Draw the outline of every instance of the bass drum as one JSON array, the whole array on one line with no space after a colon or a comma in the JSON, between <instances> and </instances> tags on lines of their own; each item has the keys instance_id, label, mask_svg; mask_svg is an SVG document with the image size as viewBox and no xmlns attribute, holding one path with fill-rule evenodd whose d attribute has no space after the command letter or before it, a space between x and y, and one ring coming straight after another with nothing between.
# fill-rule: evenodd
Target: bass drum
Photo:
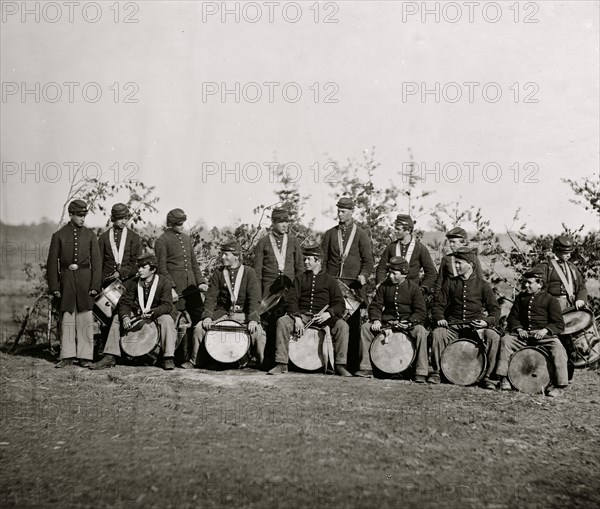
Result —
<instances>
[{"instance_id":1,"label":"bass drum","mask_svg":"<svg viewBox=\"0 0 600 509\"><path fill-rule=\"evenodd\" d=\"M326 368L328 358L333 365L333 349L329 326L322 329L309 328L304 331L303 335L298 338L292 337L289 342L289 360L297 367L306 371L314 371Z\"/></svg>"},{"instance_id":2,"label":"bass drum","mask_svg":"<svg viewBox=\"0 0 600 509\"><path fill-rule=\"evenodd\" d=\"M512 355L509 361L508 373L508 377L513 386L521 392L530 394L543 393L550 384L552 367L547 354L543 348L532 346L527 346Z\"/></svg>"},{"instance_id":3,"label":"bass drum","mask_svg":"<svg viewBox=\"0 0 600 509\"><path fill-rule=\"evenodd\" d=\"M457 385L468 386L478 383L483 377L487 368L487 356L484 348L481 343L475 340L467 338L460 338L446 346L441 355L440 366L445 378L450 382Z\"/></svg>"},{"instance_id":4,"label":"bass drum","mask_svg":"<svg viewBox=\"0 0 600 509\"><path fill-rule=\"evenodd\" d=\"M204 338L204 342L206 350L210 357L216 361L225 364L231 364L242 360L248 353L250 349L251 339L246 326L234 320L228 319L212 323Z\"/></svg>"},{"instance_id":5,"label":"bass drum","mask_svg":"<svg viewBox=\"0 0 600 509\"><path fill-rule=\"evenodd\" d=\"M157 358L160 350L159 343L159 331L157 323L151 320L141 320L125 333L120 339L121 349L125 355L133 359L142 357L149 355L155 359Z\"/></svg>"},{"instance_id":6,"label":"bass drum","mask_svg":"<svg viewBox=\"0 0 600 509\"><path fill-rule=\"evenodd\" d=\"M385 331L374 338L370 348L370 356L373 366L384 373L392 375L401 373L408 369L413 363L416 353L415 347L410 337L401 332Z\"/></svg>"}]
</instances>

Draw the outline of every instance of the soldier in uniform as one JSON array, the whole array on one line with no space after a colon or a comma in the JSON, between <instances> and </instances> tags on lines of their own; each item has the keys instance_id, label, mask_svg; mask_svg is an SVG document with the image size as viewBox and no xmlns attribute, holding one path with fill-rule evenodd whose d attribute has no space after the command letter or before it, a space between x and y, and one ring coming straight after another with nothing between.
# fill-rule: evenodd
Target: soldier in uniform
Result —
<instances>
[{"instance_id":1,"label":"soldier in uniform","mask_svg":"<svg viewBox=\"0 0 600 509\"><path fill-rule=\"evenodd\" d=\"M557 397L561 395L562 391L568 384L567 364L567 353L556 335L564 330L564 323L559 302L556 298L542 290L544 283L544 271L537 268L523 274L523 285L526 290L518 295L508 317L508 334L502 337L498 363L497 374L500 378L500 390L511 390L511 385L507 378L509 361L512 354L528 345L541 346L547 351L554 366L554 375L553 386L548 388L546 394L551 397Z\"/></svg>"},{"instance_id":2,"label":"soldier in uniform","mask_svg":"<svg viewBox=\"0 0 600 509\"><path fill-rule=\"evenodd\" d=\"M124 281L135 276L137 272L136 261L142 250L142 245L140 236L132 230L127 227L127 223L131 215L127 205L120 203L116 203L111 210L111 219L113 226L108 230L100 235L99 240L99 245L102 262L102 276L103 286L107 286L116 279Z\"/></svg>"},{"instance_id":3,"label":"soldier in uniform","mask_svg":"<svg viewBox=\"0 0 600 509\"><path fill-rule=\"evenodd\" d=\"M206 332L213 322L229 318L247 325L251 337L254 356L259 366L263 362L266 339L265 334L259 322L259 317L257 312L260 301L260 288L254 269L240 263L241 247L237 241L234 240L221 244L221 258L223 266L215 270L210 278L209 288L206 294L205 307L201 322L195 326L193 335L194 341L193 350L190 360L181 366L186 369L192 369L209 361L203 343Z\"/></svg>"},{"instance_id":4,"label":"soldier in uniform","mask_svg":"<svg viewBox=\"0 0 600 509\"><path fill-rule=\"evenodd\" d=\"M311 319L315 319L315 323L324 327L329 325L334 346L335 366L336 373L341 376L353 376L346 368L349 330L348 325L342 318L345 307L344 297L335 279L322 269L321 261L322 255L319 245L305 246L303 251L305 271L301 276L296 278L288 297L288 304L287 313L277 321L275 367L267 373L271 375L277 375L287 373L289 343L292 332L301 333L304 327ZM315 317L327 305L326 310Z\"/></svg>"},{"instance_id":5,"label":"soldier in uniform","mask_svg":"<svg viewBox=\"0 0 600 509\"><path fill-rule=\"evenodd\" d=\"M482 384L483 388L493 390L497 387L491 379L496 363L500 339L498 334L490 327L496 324L500 316L500 308L494 295L490 284L475 275L476 252L468 248L459 248L454 254L458 277L447 279L443 284L437 296L433 306L433 318L437 325L432 334L432 343L431 356L432 372L428 379L429 383L438 384L440 380L440 366L441 354L446 346L460 337L474 329L485 343L488 365ZM485 309L487 316L482 315Z\"/></svg>"},{"instance_id":6,"label":"soldier in uniform","mask_svg":"<svg viewBox=\"0 0 600 509\"><path fill-rule=\"evenodd\" d=\"M94 333L94 325L92 311L95 296L100 291L102 266L98 242L95 234L83 225L88 211L87 204L81 200L73 200L68 207L70 222L52 235L47 264L47 279L50 293L61 300L60 306L62 314L60 362L55 365L59 369L79 361L80 366L89 367L93 361Z\"/></svg>"},{"instance_id":7,"label":"soldier in uniform","mask_svg":"<svg viewBox=\"0 0 600 509\"><path fill-rule=\"evenodd\" d=\"M93 370L98 370L112 367L116 365L116 359L121 356L120 339L121 324L125 332L131 329L133 319L139 317L146 319L156 320L159 329L163 369L168 370L175 369L173 360L177 338L177 333L171 313L173 306L171 288L171 284L167 279L156 274L157 266L157 259L153 254L147 253L139 256L137 260L137 273L139 277L126 283L126 290L119 302L118 313L114 316L103 353L104 357L98 362L89 367Z\"/></svg>"},{"instance_id":8,"label":"soldier in uniform","mask_svg":"<svg viewBox=\"0 0 600 509\"><path fill-rule=\"evenodd\" d=\"M376 284L379 285L386 279L387 273L387 265L393 256L400 256L407 260L409 264L408 280L420 286L425 295L433 289L437 273L436 269L429 252L425 246L413 236L414 226L414 220L408 215L400 214L396 217L395 224L397 236L397 240L389 244L383 252L376 270ZM422 281L420 281L420 271L422 268L424 272L424 276Z\"/></svg>"},{"instance_id":9,"label":"soldier in uniform","mask_svg":"<svg viewBox=\"0 0 600 509\"><path fill-rule=\"evenodd\" d=\"M444 281L449 278L457 276L455 264L454 252L461 247L469 247L468 242L468 236L465 230L459 226L447 231L446 236L451 252L443 256L441 260L437 277L433 289L433 296L437 295ZM484 278L480 262L478 257L475 258L475 275L481 279Z\"/></svg>"},{"instance_id":10,"label":"soldier in uniform","mask_svg":"<svg viewBox=\"0 0 600 509\"><path fill-rule=\"evenodd\" d=\"M374 337L382 331L382 327L393 325L413 338L416 344L416 362L415 383L425 383L428 372L428 359L427 344L428 332L422 325L426 316L426 308L425 301L419 286L406 278L409 268L408 262L400 257L392 257L388 264L388 278L378 287L374 298L369 307L369 321L363 325L361 331L360 370L355 373L356 376L371 377L372 372L369 354L369 350Z\"/></svg>"}]
</instances>

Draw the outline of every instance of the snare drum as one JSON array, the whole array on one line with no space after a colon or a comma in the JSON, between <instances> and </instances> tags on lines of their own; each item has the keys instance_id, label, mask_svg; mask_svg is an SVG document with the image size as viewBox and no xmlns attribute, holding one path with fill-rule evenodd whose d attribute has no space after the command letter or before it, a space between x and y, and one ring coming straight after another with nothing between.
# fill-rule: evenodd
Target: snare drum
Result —
<instances>
[{"instance_id":1,"label":"snare drum","mask_svg":"<svg viewBox=\"0 0 600 509\"><path fill-rule=\"evenodd\" d=\"M401 373L410 367L415 358L416 352L412 339L402 332L393 332L389 330L378 335L373 341L370 348L370 356L372 364L378 369L384 373L389 374L396 374Z\"/></svg>"},{"instance_id":2,"label":"snare drum","mask_svg":"<svg viewBox=\"0 0 600 509\"><path fill-rule=\"evenodd\" d=\"M121 336L120 341L121 350L129 357L134 358L150 355L157 358L159 347L159 330L155 321L149 320L140 320L137 324L127 331L125 335Z\"/></svg>"},{"instance_id":3,"label":"snare drum","mask_svg":"<svg viewBox=\"0 0 600 509\"><path fill-rule=\"evenodd\" d=\"M94 304L101 312L104 317L111 318L123 293L125 292L125 287L120 279L116 279L112 283L101 291L96 298Z\"/></svg>"},{"instance_id":4,"label":"snare drum","mask_svg":"<svg viewBox=\"0 0 600 509\"><path fill-rule=\"evenodd\" d=\"M456 385L467 386L477 384L483 377L487 368L487 356L484 348L478 341L467 338L461 338L449 344L448 344L442 353L440 363L441 370L447 380Z\"/></svg>"},{"instance_id":5,"label":"snare drum","mask_svg":"<svg viewBox=\"0 0 600 509\"><path fill-rule=\"evenodd\" d=\"M226 364L234 363L244 358L250 350L251 338L246 326L234 320L229 319L225 319L212 323L204 338L204 342L206 350L211 357L218 362Z\"/></svg>"},{"instance_id":6,"label":"snare drum","mask_svg":"<svg viewBox=\"0 0 600 509\"><path fill-rule=\"evenodd\" d=\"M300 338L292 337L289 342L289 360L298 368L308 371L315 371L326 367L327 361L332 354L331 336L328 326L322 329L307 328Z\"/></svg>"},{"instance_id":7,"label":"snare drum","mask_svg":"<svg viewBox=\"0 0 600 509\"><path fill-rule=\"evenodd\" d=\"M360 296L356 292L343 282L337 278L337 282L341 290L345 301L346 309L342 319L346 320L352 316L361 306L364 302Z\"/></svg>"},{"instance_id":8,"label":"snare drum","mask_svg":"<svg viewBox=\"0 0 600 509\"><path fill-rule=\"evenodd\" d=\"M530 394L539 393L543 393L550 383L551 379L551 365L546 351L539 347L531 346L527 346L512 355L509 361L508 373L508 377L513 386L519 391Z\"/></svg>"},{"instance_id":9,"label":"snare drum","mask_svg":"<svg viewBox=\"0 0 600 509\"><path fill-rule=\"evenodd\" d=\"M578 368L586 367L595 364L600 358L600 338L596 322L591 311L587 310L568 310L562 315L565 322L565 329L563 334L569 334L573 343L575 357L572 361L574 366Z\"/></svg>"}]
</instances>

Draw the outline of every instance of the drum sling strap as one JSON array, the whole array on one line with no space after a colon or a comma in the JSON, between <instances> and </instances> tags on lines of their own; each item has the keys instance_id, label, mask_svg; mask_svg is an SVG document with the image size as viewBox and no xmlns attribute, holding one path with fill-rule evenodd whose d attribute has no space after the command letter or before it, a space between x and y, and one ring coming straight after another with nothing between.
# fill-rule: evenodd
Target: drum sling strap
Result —
<instances>
[{"instance_id":1,"label":"drum sling strap","mask_svg":"<svg viewBox=\"0 0 600 509\"><path fill-rule=\"evenodd\" d=\"M238 299L241 282L244 271L244 265L240 265L240 268L236 276L236 280L232 288L232 286L230 273L228 269L224 268L223 272L228 291L229 292L232 304L231 305L231 311L233 314L237 300Z\"/></svg>"},{"instance_id":2,"label":"drum sling strap","mask_svg":"<svg viewBox=\"0 0 600 509\"><path fill-rule=\"evenodd\" d=\"M288 239L287 234L283 234L282 245L281 251L278 249L276 240L274 235L270 232L269 236L271 244L277 263L280 274L284 273Z\"/></svg>"},{"instance_id":3,"label":"drum sling strap","mask_svg":"<svg viewBox=\"0 0 600 509\"><path fill-rule=\"evenodd\" d=\"M123 260L125 247L126 243L127 233L127 228L123 228L119 245L118 250L116 245L114 228L111 228L109 234L109 238L111 249L115 262L117 271L120 267Z\"/></svg>"},{"instance_id":4,"label":"drum sling strap","mask_svg":"<svg viewBox=\"0 0 600 509\"><path fill-rule=\"evenodd\" d=\"M554 258L550 258L550 261L554 269L557 273L567 293L567 301L572 305L575 299L573 281L571 272L567 265L567 276Z\"/></svg>"},{"instance_id":5,"label":"drum sling strap","mask_svg":"<svg viewBox=\"0 0 600 509\"><path fill-rule=\"evenodd\" d=\"M158 285L159 276L155 274L154 279L151 286L147 302L145 302L143 284L139 281L137 290L139 303L142 313L147 313L150 311L156 292Z\"/></svg>"},{"instance_id":6,"label":"drum sling strap","mask_svg":"<svg viewBox=\"0 0 600 509\"><path fill-rule=\"evenodd\" d=\"M409 261L409 265L410 263L415 246L416 242L414 238L413 237L408 245L408 246L405 258L408 263ZM395 254L397 256L402 257L401 244L402 243L398 240L396 243L396 247Z\"/></svg>"},{"instance_id":7,"label":"drum sling strap","mask_svg":"<svg viewBox=\"0 0 600 509\"><path fill-rule=\"evenodd\" d=\"M353 224L345 249L344 250L343 243L342 232L341 228L338 228L337 236L341 259L340 269L339 273L339 277L343 277L343 269L345 261L347 258L353 242L356 232L357 228L356 224Z\"/></svg>"}]
</instances>

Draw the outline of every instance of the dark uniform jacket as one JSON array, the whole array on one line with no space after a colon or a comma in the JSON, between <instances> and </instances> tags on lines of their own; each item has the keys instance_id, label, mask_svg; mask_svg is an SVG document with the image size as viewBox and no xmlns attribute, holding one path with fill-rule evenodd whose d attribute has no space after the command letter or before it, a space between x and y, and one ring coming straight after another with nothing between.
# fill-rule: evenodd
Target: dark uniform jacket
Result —
<instances>
[{"instance_id":1,"label":"dark uniform jacket","mask_svg":"<svg viewBox=\"0 0 600 509\"><path fill-rule=\"evenodd\" d=\"M232 301L225 278L224 272L224 266L215 270L211 276L209 282L209 288L206 294L205 303L205 308L201 319L208 318L217 319L229 313L232 307ZM245 265L236 302L236 308L235 312L245 313L247 322L252 321L259 322L259 316L257 312L260 301L260 290L257 277L253 268ZM239 270L241 266L234 270L228 268L230 274L232 289L235 289L235 283Z\"/></svg>"},{"instance_id":2,"label":"dark uniform jacket","mask_svg":"<svg viewBox=\"0 0 600 509\"><path fill-rule=\"evenodd\" d=\"M539 270L543 271L546 281L546 292L555 297L566 296L567 292L557 272L551 263L548 259L532 269L534 271ZM566 263L571 271L575 296L575 300L587 301L587 291L582 273L572 262L568 261ZM564 270L564 263L556 259L556 263Z\"/></svg>"},{"instance_id":3,"label":"dark uniform jacket","mask_svg":"<svg viewBox=\"0 0 600 509\"><path fill-rule=\"evenodd\" d=\"M262 295L265 297L270 294L270 287L280 275L276 257L271 242L270 233L258 241L255 251L254 267L258 280L261 285ZM287 248L283 276L287 277L291 283L303 270L303 258L300 243L296 237L288 234L287 243ZM273 233L278 248L281 249L282 245L283 235L277 235Z\"/></svg>"},{"instance_id":4,"label":"dark uniform jacket","mask_svg":"<svg viewBox=\"0 0 600 509\"><path fill-rule=\"evenodd\" d=\"M395 284L388 278L378 287L375 295L368 309L370 321L378 320L385 323L394 320L407 320L411 322L415 325L423 322L426 316L426 306L425 301L419 286L407 279L403 282L399 284Z\"/></svg>"},{"instance_id":5,"label":"dark uniform jacket","mask_svg":"<svg viewBox=\"0 0 600 509\"><path fill-rule=\"evenodd\" d=\"M478 278L474 273L466 281L459 277L454 277L446 280L443 285L434 302L432 313L435 321L446 319L450 324L461 321L484 320L490 326L496 325L500 317L500 307L489 283ZM488 314L487 318L483 316L484 307Z\"/></svg>"},{"instance_id":6,"label":"dark uniform jacket","mask_svg":"<svg viewBox=\"0 0 600 509\"><path fill-rule=\"evenodd\" d=\"M410 260L406 260L409 262L409 270L407 279L418 285L429 290L433 287L437 274L436 269L429 252L425 246L417 240L415 240L415 246ZM382 283L387 278L387 265L390 259L396 255L396 246L400 242L401 257L406 257L408 246L397 240L389 244L384 251L377 267L376 276L376 284ZM424 277L422 282L420 282L420 270L422 267L424 271Z\"/></svg>"},{"instance_id":7,"label":"dark uniform jacket","mask_svg":"<svg viewBox=\"0 0 600 509\"><path fill-rule=\"evenodd\" d=\"M157 288L151 306L153 318L157 318L160 316L171 313L173 306L170 282L165 278L155 274L154 278L159 277ZM126 316L138 315L142 313L138 296L138 287L139 277L129 281L125 285L126 289L119 301L118 308L119 317L122 319ZM144 291L144 299L147 300L150 294L151 284L147 287L143 287Z\"/></svg>"},{"instance_id":8,"label":"dark uniform jacket","mask_svg":"<svg viewBox=\"0 0 600 509\"><path fill-rule=\"evenodd\" d=\"M454 276L453 266L455 262L455 257L450 253L443 256L440 263L438 274L433 287L433 294L436 296L445 280ZM482 267L478 257L477 257L475 262L474 269L475 275L481 279L484 279Z\"/></svg>"},{"instance_id":9,"label":"dark uniform jacket","mask_svg":"<svg viewBox=\"0 0 600 509\"><path fill-rule=\"evenodd\" d=\"M323 271L315 275L312 271L306 271L294 280L294 285L288 295L288 314L292 316L300 316L300 314L317 314L326 306L328 306L327 311L335 318L341 318L345 311L345 301L341 290L336 280L330 275Z\"/></svg>"},{"instance_id":10,"label":"dark uniform jacket","mask_svg":"<svg viewBox=\"0 0 600 509\"><path fill-rule=\"evenodd\" d=\"M338 225L326 231L321 246L324 258L322 265L327 273L335 277L340 277L356 279L359 275L363 275L367 280L373 271L374 263L370 241L365 231L357 225L357 227L353 242L343 266L343 273L340 275L341 257L344 252L340 252L338 240L338 231L341 227ZM342 238L344 251L348 242L354 222L352 222L342 229ZM359 291L364 300L366 297L366 288L362 287ZM343 281L350 286L351 281L345 280Z\"/></svg>"},{"instance_id":11,"label":"dark uniform jacket","mask_svg":"<svg viewBox=\"0 0 600 509\"><path fill-rule=\"evenodd\" d=\"M529 331L536 331L544 328L548 329L550 335L555 335L559 334L564 330L565 326L561 309L560 304L557 299L546 293L543 290L533 295L526 292L520 293L516 298L507 320L507 327L509 332L515 332L519 328Z\"/></svg>"},{"instance_id":12,"label":"dark uniform jacket","mask_svg":"<svg viewBox=\"0 0 600 509\"><path fill-rule=\"evenodd\" d=\"M164 233L156 239L155 246L155 254L157 258L157 273L167 279L175 290L180 294L185 291L189 291L206 282L202 276L198 262L192 247L191 240L189 236L183 233L179 234L170 229L166 229ZM185 298L180 298L176 304L176 308L180 311L185 310Z\"/></svg>"},{"instance_id":13,"label":"dark uniform jacket","mask_svg":"<svg viewBox=\"0 0 600 509\"><path fill-rule=\"evenodd\" d=\"M114 272L118 271L122 281L134 276L137 272L136 259L141 254L142 248L141 237L131 229L127 229L127 234L122 262L120 267L117 267L110 243L110 235L112 230L114 237L117 250L119 246L123 230L112 228L102 233L99 238L99 245L102 262L102 279L103 281Z\"/></svg>"},{"instance_id":14,"label":"dark uniform jacket","mask_svg":"<svg viewBox=\"0 0 600 509\"><path fill-rule=\"evenodd\" d=\"M89 229L84 226L79 228L69 223L52 235L47 262L47 278L50 292L61 291L61 312L79 312L92 310L94 302L94 298L88 294L92 290L101 291L101 258L96 235ZM68 268L72 264L76 264L80 267L74 271Z\"/></svg>"}]
</instances>

